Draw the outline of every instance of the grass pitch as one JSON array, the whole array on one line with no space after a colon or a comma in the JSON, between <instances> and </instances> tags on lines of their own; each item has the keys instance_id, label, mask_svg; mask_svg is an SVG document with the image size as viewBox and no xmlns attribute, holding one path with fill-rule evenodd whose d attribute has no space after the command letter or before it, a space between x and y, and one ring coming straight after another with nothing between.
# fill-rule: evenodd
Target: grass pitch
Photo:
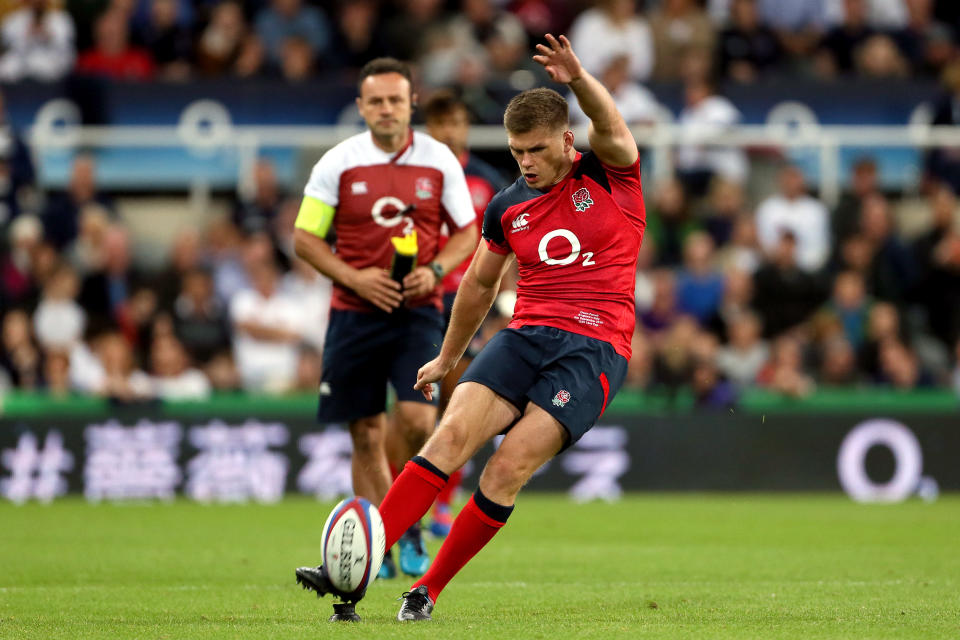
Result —
<instances>
[{"instance_id":1,"label":"grass pitch","mask_svg":"<svg viewBox=\"0 0 960 640\"><path fill-rule=\"evenodd\" d=\"M616 504L574 504L560 496L523 494L509 524L440 596L433 623L402 625L393 620L408 578L374 583L358 609L365 621L359 625L329 624L330 599L318 600L294 584L294 567L317 562L320 529L331 505L296 498L275 506L202 506L182 501L165 505L89 505L73 498L49 506L0 504L0 638L436 638L505 639L522 638L960 638L960 496L949 495L932 504L913 502L890 506L858 506L839 496L755 495L633 495Z\"/></svg>"}]
</instances>

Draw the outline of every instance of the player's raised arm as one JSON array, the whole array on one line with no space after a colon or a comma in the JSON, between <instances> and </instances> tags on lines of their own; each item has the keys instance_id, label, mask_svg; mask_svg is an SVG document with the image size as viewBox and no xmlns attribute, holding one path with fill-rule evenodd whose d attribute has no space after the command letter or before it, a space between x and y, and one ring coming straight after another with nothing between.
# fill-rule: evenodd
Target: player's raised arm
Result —
<instances>
[{"instance_id":1,"label":"player's raised arm","mask_svg":"<svg viewBox=\"0 0 960 640\"><path fill-rule=\"evenodd\" d=\"M538 54L532 58L544 67L554 81L567 84L576 96L581 108L590 120L588 137L591 148L601 161L612 166L631 166L639 156L636 142L607 89L595 78L583 69L567 38L562 35L558 39L550 34L546 34L547 45L537 44Z\"/></svg>"}]
</instances>

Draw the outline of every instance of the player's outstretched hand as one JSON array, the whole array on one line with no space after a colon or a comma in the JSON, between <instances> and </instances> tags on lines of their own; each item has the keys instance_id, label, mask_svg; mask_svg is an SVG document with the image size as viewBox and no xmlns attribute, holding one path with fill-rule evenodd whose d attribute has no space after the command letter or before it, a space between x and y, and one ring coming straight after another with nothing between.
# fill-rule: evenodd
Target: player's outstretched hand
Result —
<instances>
[{"instance_id":1,"label":"player's outstretched hand","mask_svg":"<svg viewBox=\"0 0 960 640\"><path fill-rule=\"evenodd\" d=\"M544 66L546 71L554 82L567 84L581 76L583 71L580 61L575 54L569 41L564 35L559 36L559 40L551 34L546 34L547 45L538 44L536 48L540 55L533 55L533 60Z\"/></svg>"},{"instance_id":2,"label":"player's outstretched hand","mask_svg":"<svg viewBox=\"0 0 960 640\"><path fill-rule=\"evenodd\" d=\"M424 365L418 371L417 380L414 386L414 390L420 390L428 401L433 401L434 383L439 382L449 371L453 367L444 364L439 356Z\"/></svg>"},{"instance_id":3,"label":"player's outstretched hand","mask_svg":"<svg viewBox=\"0 0 960 640\"><path fill-rule=\"evenodd\" d=\"M403 298L401 291L401 285L392 279L387 271L378 267L368 267L357 272L351 287L359 296L367 300L383 311L391 312L402 304Z\"/></svg>"},{"instance_id":4,"label":"player's outstretched hand","mask_svg":"<svg viewBox=\"0 0 960 640\"><path fill-rule=\"evenodd\" d=\"M438 283L436 277L431 269L425 266L422 266L415 269L404 277L403 282L403 297L408 300L418 298L426 295L430 293Z\"/></svg>"}]
</instances>

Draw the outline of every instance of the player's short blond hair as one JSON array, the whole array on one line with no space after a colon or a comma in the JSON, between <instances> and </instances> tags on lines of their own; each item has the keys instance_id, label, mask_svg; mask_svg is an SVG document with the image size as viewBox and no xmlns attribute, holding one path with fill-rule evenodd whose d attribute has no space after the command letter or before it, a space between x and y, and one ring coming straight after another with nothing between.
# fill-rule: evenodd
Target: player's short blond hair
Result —
<instances>
[{"instance_id":1,"label":"player's short blond hair","mask_svg":"<svg viewBox=\"0 0 960 640\"><path fill-rule=\"evenodd\" d=\"M567 102L558 92L547 88L538 88L525 91L514 97L508 104L504 113L504 125L508 133L523 134L538 128L543 128L551 130L566 130L569 126L569 115Z\"/></svg>"}]
</instances>

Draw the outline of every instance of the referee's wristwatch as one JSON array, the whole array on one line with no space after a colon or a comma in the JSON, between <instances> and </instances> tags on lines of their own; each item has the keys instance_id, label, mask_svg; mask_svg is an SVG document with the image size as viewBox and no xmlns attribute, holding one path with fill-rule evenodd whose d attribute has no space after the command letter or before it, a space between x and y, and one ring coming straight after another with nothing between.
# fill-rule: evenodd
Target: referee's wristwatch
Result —
<instances>
[{"instance_id":1,"label":"referee's wristwatch","mask_svg":"<svg viewBox=\"0 0 960 640\"><path fill-rule=\"evenodd\" d=\"M427 266L430 268L434 275L437 283L441 282L445 274L445 270L439 262L435 261L431 261Z\"/></svg>"}]
</instances>

